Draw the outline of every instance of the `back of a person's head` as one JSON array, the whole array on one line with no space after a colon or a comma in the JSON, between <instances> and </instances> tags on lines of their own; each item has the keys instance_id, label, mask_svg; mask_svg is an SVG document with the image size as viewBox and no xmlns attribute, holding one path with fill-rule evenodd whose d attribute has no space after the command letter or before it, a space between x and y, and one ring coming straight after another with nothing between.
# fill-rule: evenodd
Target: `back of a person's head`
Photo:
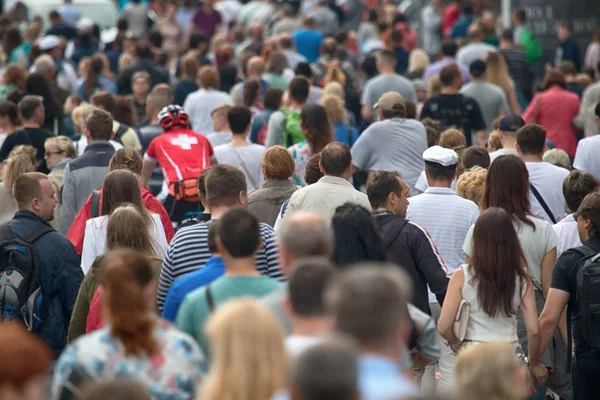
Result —
<instances>
[{"instance_id":1,"label":"back of a person's head","mask_svg":"<svg viewBox=\"0 0 600 400\"><path fill-rule=\"evenodd\" d=\"M133 250L149 256L158 256L157 245L151 235L145 215L137 207L132 204L126 203L121 203L110 215L108 219L106 238L106 249L109 251L121 248L125 248Z\"/></svg>"},{"instance_id":2,"label":"back of a person's head","mask_svg":"<svg viewBox=\"0 0 600 400\"><path fill-rule=\"evenodd\" d=\"M514 350L509 343L497 342L488 342L464 348L459 354L456 362L455 377L456 398L467 400L485 399L490 400L521 400L528 397L528 371L517 359L514 355Z\"/></svg>"},{"instance_id":3,"label":"back of a person's head","mask_svg":"<svg viewBox=\"0 0 600 400\"><path fill-rule=\"evenodd\" d=\"M151 118L157 118L158 112L172 103L172 99L168 94L163 91L153 91L147 96L146 105L151 105L155 115L147 117Z\"/></svg>"},{"instance_id":4,"label":"back of a person's head","mask_svg":"<svg viewBox=\"0 0 600 400\"><path fill-rule=\"evenodd\" d=\"M320 165L322 168L325 175L340 177L344 175L349 169L352 163L352 156L350 150L346 144L338 142L333 142L324 147L320 154Z\"/></svg>"},{"instance_id":5,"label":"back of a person's head","mask_svg":"<svg viewBox=\"0 0 600 400\"><path fill-rule=\"evenodd\" d=\"M208 375L202 384L203 400L235 399L269 399L286 385L288 377L288 362L284 344L284 333L277 319L258 299L247 298L233 299L218 307L207 322L206 331L211 351L211 367Z\"/></svg>"},{"instance_id":6,"label":"back of a person's head","mask_svg":"<svg viewBox=\"0 0 600 400\"><path fill-rule=\"evenodd\" d=\"M278 231L278 237L280 248L291 255L295 259L299 259L303 257L318 256L329 257L333 254L334 238L331 228L323 218L316 214L305 212L298 212L287 216L284 218Z\"/></svg>"},{"instance_id":7,"label":"back of a person's head","mask_svg":"<svg viewBox=\"0 0 600 400\"><path fill-rule=\"evenodd\" d=\"M597 190L599 183L593 175L584 171L575 170L568 175L563 182L562 187L563 196L570 211L574 213L578 210L584 198L589 194Z\"/></svg>"},{"instance_id":8,"label":"back of a person's head","mask_svg":"<svg viewBox=\"0 0 600 400\"><path fill-rule=\"evenodd\" d=\"M283 95L283 91L281 89L269 87L266 91L264 97L264 108L272 110L277 110L281 107Z\"/></svg>"},{"instance_id":9,"label":"back of a person's head","mask_svg":"<svg viewBox=\"0 0 600 400\"><path fill-rule=\"evenodd\" d=\"M332 260L338 267L343 268L358 262L373 262L384 261L386 257L383 243L374 225L371 214L368 210L357 204L347 203L336 208L334 216L332 218L332 227L335 239L335 248Z\"/></svg>"},{"instance_id":10,"label":"back of a person's head","mask_svg":"<svg viewBox=\"0 0 600 400\"><path fill-rule=\"evenodd\" d=\"M26 95L18 104L19 113L24 121L30 120L34 118L39 108L44 106L43 103L43 98L39 96L31 95Z\"/></svg>"},{"instance_id":11,"label":"back of a person's head","mask_svg":"<svg viewBox=\"0 0 600 400\"><path fill-rule=\"evenodd\" d=\"M97 109L92 111L91 115L89 116L85 122L87 130L91 139L101 141L108 141L111 137L113 133L113 120L111 116L108 112L101 110Z\"/></svg>"},{"instance_id":12,"label":"back of a person's head","mask_svg":"<svg viewBox=\"0 0 600 400\"><path fill-rule=\"evenodd\" d=\"M358 379L358 350L353 342L346 337L337 336L327 339L323 342L312 346L302 353L294 363L292 369L292 399L305 400L354 400L359 398Z\"/></svg>"},{"instance_id":13,"label":"back of a person's head","mask_svg":"<svg viewBox=\"0 0 600 400\"><path fill-rule=\"evenodd\" d=\"M568 155L564 150L555 148L554 149L550 149L544 152L543 157L543 161L565 169L571 171L571 161Z\"/></svg>"},{"instance_id":14,"label":"back of a person's head","mask_svg":"<svg viewBox=\"0 0 600 400\"><path fill-rule=\"evenodd\" d=\"M461 78L461 74L460 70L456 64L449 64L442 68L440 72L439 76L442 86L448 87L454 85L458 78Z\"/></svg>"},{"instance_id":15,"label":"back of a person's head","mask_svg":"<svg viewBox=\"0 0 600 400\"><path fill-rule=\"evenodd\" d=\"M43 193L41 181L49 179L47 175L36 172L28 172L20 175L15 179L12 188L12 194L20 210L29 208L31 203L35 199L42 199Z\"/></svg>"},{"instance_id":16,"label":"back of a person's head","mask_svg":"<svg viewBox=\"0 0 600 400\"><path fill-rule=\"evenodd\" d=\"M158 343L153 335L153 331L155 323L151 313L151 307L147 300L147 292L153 281L154 272L148 259L145 255L129 250L119 250L108 253L102 261L101 283L104 290L103 300L104 306L104 316L110 329L110 335L121 342L124 347L126 355L140 356L144 354L150 358L158 348Z\"/></svg>"},{"instance_id":17,"label":"back of a person's head","mask_svg":"<svg viewBox=\"0 0 600 400\"><path fill-rule=\"evenodd\" d=\"M136 54L139 59L147 59L152 57L152 51L150 45L147 41L139 41L136 45Z\"/></svg>"},{"instance_id":18,"label":"back of a person's head","mask_svg":"<svg viewBox=\"0 0 600 400\"><path fill-rule=\"evenodd\" d=\"M381 65L390 68L395 66L397 62L396 59L395 55L393 51L388 49L385 49L380 51L377 55L377 62Z\"/></svg>"},{"instance_id":19,"label":"back of a person's head","mask_svg":"<svg viewBox=\"0 0 600 400\"><path fill-rule=\"evenodd\" d=\"M296 66L295 70L294 71L296 77L304 77L309 79L312 78L313 74L309 63L305 62L299 62Z\"/></svg>"},{"instance_id":20,"label":"back of a person's head","mask_svg":"<svg viewBox=\"0 0 600 400\"><path fill-rule=\"evenodd\" d=\"M442 53L444 56L451 57L455 57L458 51L458 47L456 43L455 42L451 40L446 40L442 45Z\"/></svg>"},{"instance_id":21,"label":"back of a person's head","mask_svg":"<svg viewBox=\"0 0 600 400\"><path fill-rule=\"evenodd\" d=\"M392 346L397 342L399 333L408 335L410 323L407 303L412 297L411 279L396 265L376 263L357 264L354 268L342 272L336 279L328 290L326 297L326 303L333 320L336 330L357 340L362 347L368 347L373 350L378 350Z\"/></svg>"},{"instance_id":22,"label":"back of a person's head","mask_svg":"<svg viewBox=\"0 0 600 400\"><path fill-rule=\"evenodd\" d=\"M281 146L273 146L268 148L263 155L261 164L263 174L266 180L270 179L279 180L287 180L293 175L295 167L294 161L289 151L285 148Z\"/></svg>"},{"instance_id":23,"label":"back of a person's head","mask_svg":"<svg viewBox=\"0 0 600 400\"><path fill-rule=\"evenodd\" d=\"M249 128L252 118L252 113L249 108L245 107L232 107L227 113L227 120L232 133L235 134L245 134Z\"/></svg>"},{"instance_id":24,"label":"back of a person's head","mask_svg":"<svg viewBox=\"0 0 600 400\"><path fill-rule=\"evenodd\" d=\"M112 115L114 113L116 106L116 95L110 92L99 92L91 96L90 100L93 105L101 108L106 111Z\"/></svg>"},{"instance_id":25,"label":"back of a person's head","mask_svg":"<svg viewBox=\"0 0 600 400\"><path fill-rule=\"evenodd\" d=\"M333 126L325 108L317 103L303 106L300 116L300 125L303 134L309 146L312 153L317 153L322 151L325 146L332 142L334 138L333 131Z\"/></svg>"},{"instance_id":26,"label":"back of a person's head","mask_svg":"<svg viewBox=\"0 0 600 400\"><path fill-rule=\"evenodd\" d=\"M478 146L471 146L464 151L462 155L462 165L465 170L469 170L472 168L477 166L486 169L490 166L490 157L488 151L484 147Z\"/></svg>"},{"instance_id":27,"label":"back of a person's head","mask_svg":"<svg viewBox=\"0 0 600 400\"><path fill-rule=\"evenodd\" d=\"M591 223L591 227L589 229L589 237L600 237L600 192L595 191L587 195L581 203L577 211L579 217L585 220L589 219Z\"/></svg>"},{"instance_id":28,"label":"back of a person's head","mask_svg":"<svg viewBox=\"0 0 600 400\"><path fill-rule=\"evenodd\" d=\"M210 172L205 180L206 197L208 204L211 209L222 206L232 206L239 205L242 197L246 196L247 190L247 185L245 176L243 172L234 166L220 164L211 167Z\"/></svg>"},{"instance_id":29,"label":"back of a person's head","mask_svg":"<svg viewBox=\"0 0 600 400\"><path fill-rule=\"evenodd\" d=\"M473 201L475 204L480 205L485 191L485 186L487 174L487 170L481 167L474 167L464 172L458 179L456 186L456 191L458 195L466 199Z\"/></svg>"},{"instance_id":30,"label":"back of a person's head","mask_svg":"<svg viewBox=\"0 0 600 400\"><path fill-rule=\"evenodd\" d=\"M220 218L217 233L217 245L220 253L225 253L234 258L245 258L253 256L258 250L261 244L261 238L259 222L257 218L251 213L245 209L237 207L230 210Z\"/></svg>"},{"instance_id":31,"label":"back of a person's head","mask_svg":"<svg viewBox=\"0 0 600 400\"><path fill-rule=\"evenodd\" d=\"M479 306L487 314L493 318L500 315L507 317L514 317L519 310L514 304L515 293L527 283L529 283L527 272L527 264L514 223L512 216L502 208L496 207L491 207L482 212L475 224L473 233L471 259L469 266L472 284L476 287ZM497 288L503 288L499 292Z\"/></svg>"},{"instance_id":32,"label":"back of a person's head","mask_svg":"<svg viewBox=\"0 0 600 400\"><path fill-rule=\"evenodd\" d=\"M288 91L290 98L298 103L303 104L305 103L309 93L310 89L310 83L306 78L302 77L296 77L291 80Z\"/></svg>"},{"instance_id":33,"label":"back of a person's head","mask_svg":"<svg viewBox=\"0 0 600 400\"><path fill-rule=\"evenodd\" d=\"M12 192L13 185L17 178L25 173L34 172L36 169L37 164L36 159L36 150L31 146L22 145L16 147L13 149L4 163L4 167L2 173L3 179L2 183L7 191Z\"/></svg>"},{"instance_id":34,"label":"back of a person's head","mask_svg":"<svg viewBox=\"0 0 600 400\"><path fill-rule=\"evenodd\" d=\"M320 152L312 155L309 159L306 165L304 180L307 185L313 184L319 181L324 175L320 168Z\"/></svg>"},{"instance_id":35,"label":"back of a person's head","mask_svg":"<svg viewBox=\"0 0 600 400\"><path fill-rule=\"evenodd\" d=\"M130 148L124 148L116 151L110 160L109 165L109 170L112 171L122 169L128 170L137 175L141 177L143 165L143 159L140 154L136 151Z\"/></svg>"},{"instance_id":36,"label":"back of a person's head","mask_svg":"<svg viewBox=\"0 0 600 400\"><path fill-rule=\"evenodd\" d=\"M501 36L501 40L509 42L513 42L514 40L514 30L511 28L506 28L502 30Z\"/></svg>"},{"instance_id":37,"label":"back of a person's head","mask_svg":"<svg viewBox=\"0 0 600 400\"><path fill-rule=\"evenodd\" d=\"M565 76L575 76L577 72L576 66L575 65L572 61L566 60L562 61L558 67L558 70Z\"/></svg>"},{"instance_id":38,"label":"back of a person's head","mask_svg":"<svg viewBox=\"0 0 600 400\"><path fill-rule=\"evenodd\" d=\"M131 203L144 213L145 211L141 194L139 178L133 173L126 169L118 169L108 173L104 180L103 187L102 198L101 215L109 215L122 203Z\"/></svg>"},{"instance_id":39,"label":"back of a person's head","mask_svg":"<svg viewBox=\"0 0 600 400\"><path fill-rule=\"evenodd\" d=\"M287 292L290 308L293 315L298 318L307 318L322 317L326 315L325 303L324 299L326 290L333 281L335 277L336 271L335 267L326 257L309 257L302 259L295 264L289 276L287 288Z\"/></svg>"},{"instance_id":40,"label":"back of a person's head","mask_svg":"<svg viewBox=\"0 0 600 400\"><path fill-rule=\"evenodd\" d=\"M474 60L469 67L469 71L470 75L474 78L479 78L484 76L487 67L484 61L480 60Z\"/></svg>"},{"instance_id":41,"label":"back of a person's head","mask_svg":"<svg viewBox=\"0 0 600 400\"><path fill-rule=\"evenodd\" d=\"M541 125L533 124L528 124L519 129L516 134L517 140L517 144L519 152L524 155L542 155L543 153L546 141L546 130Z\"/></svg>"},{"instance_id":42,"label":"back of a person's head","mask_svg":"<svg viewBox=\"0 0 600 400\"><path fill-rule=\"evenodd\" d=\"M191 79L195 79L198 71L200 67L200 64L197 58L192 55L189 55L182 58L181 63L181 71L183 76Z\"/></svg>"},{"instance_id":43,"label":"back of a person's head","mask_svg":"<svg viewBox=\"0 0 600 400\"><path fill-rule=\"evenodd\" d=\"M556 69L551 69L547 71L542 84L543 89L546 90L554 86L557 86L562 88L566 88L566 81L565 77L561 71Z\"/></svg>"},{"instance_id":44,"label":"back of a person's head","mask_svg":"<svg viewBox=\"0 0 600 400\"><path fill-rule=\"evenodd\" d=\"M210 90L220 90L220 77L218 71L215 67L207 66L203 66L198 72L198 76L197 76L199 84L203 89Z\"/></svg>"},{"instance_id":45,"label":"back of a person's head","mask_svg":"<svg viewBox=\"0 0 600 400\"><path fill-rule=\"evenodd\" d=\"M146 389L139 383L128 380L114 380L95 384L87 388L82 395L82 400L104 400L108 399L115 400L152 400Z\"/></svg>"},{"instance_id":46,"label":"back of a person's head","mask_svg":"<svg viewBox=\"0 0 600 400\"><path fill-rule=\"evenodd\" d=\"M26 331L20 324L1 324L0 329L0 339L7 345L0 347L0 355L3 360L0 370L0 399L15 399L14 395L23 395L22 399L32 398L27 396L40 390L40 394L44 390L43 383L53 363L53 354L45 342L39 336ZM34 389L32 385L41 386Z\"/></svg>"},{"instance_id":47,"label":"back of a person's head","mask_svg":"<svg viewBox=\"0 0 600 400\"><path fill-rule=\"evenodd\" d=\"M6 100L0 103L0 117L7 117L10 123L15 127L21 125L21 122L18 109L16 105L10 101Z\"/></svg>"}]
</instances>

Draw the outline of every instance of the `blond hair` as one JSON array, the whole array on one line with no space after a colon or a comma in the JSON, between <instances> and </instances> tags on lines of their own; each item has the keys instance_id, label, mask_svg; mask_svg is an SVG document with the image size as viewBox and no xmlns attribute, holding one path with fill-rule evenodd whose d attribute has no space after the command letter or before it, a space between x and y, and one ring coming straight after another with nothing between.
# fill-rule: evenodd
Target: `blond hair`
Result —
<instances>
[{"instance_id":1,"label":"blond hair","mask_svg":"<svg viewBox=\"0 0 600 400\"><path fill-rule=\"evenodd\" d=\"M333 95L325 95L321 100L321 104L325 109L328 116L332 123L340 123L345 124L348 122L348 118L345 107L344 101L337 96Z\"/></svg>"},{"instance_id":2,"label":"blond hair","mask_svg":"<svg viewBox=\"0 0 600 400\"><path fill-rule=\"evenodd\" d=\"M439 144L442 147L454 150L458 155L458 162L456 174L457 178L464 172L464 168L462 165L462 155L467 146L465 135L459 130L450 128L446 130L440 135Z\"/></svg>"},{"instance_id":3,"label":"blond hair","mask_svg":"<svg viewBox=\"0 0 600 400\"><path fill-rule=\"evenodd\" d=\"M114 209L108 218L106 238L106 250L110 251L122 248L130 249L141 253L147 256L158 256L157 244L150 233L147 222L142 214L136 206L130 203L124 203Z\"/></svg>"},{"instance_id":4,"label":"blond hair","mask_svg":"<svg viewBox=\"0 0 600 400\"><path fill-rule=\"evenodd\" d=\"M6 189L12 193L13 184L19 176L29 172L35 172L37 163L36 160L36 151L34 147L27 145L21 145L14 148L10 153L5 163L3 171L3 184Z\"/></svg>"},{"instance_id":5,"label":"blond hair","mask_svg":"<svg viewBox=\"0 0 600 400\"><path fill-rule=\"evenodd\" d=\"M206 330L213 358L211 368L207 377L203 384L202 393L198 400L269 400L279 390L285 387L288 376L288 362L284 342L284 333L275 316L256 299L243 298L231 300L219 307L207 323Z\"/></svg>"},{"instance_id":6,"label":"blond hair","mask_svg":"<svg viewBox=\"0 0 600 400\"><path fill-rule=\"evenodd\" d=\"M62 153L66 153L67 157L73 158L77 156L77 152L72 140L66 136L62 136L51 137L46 140L44 146L46 150L51 146L55 147L58 151Z\"/></svg>"},{"instance_id":7,"label":"blond hair","mask_svg":"<svg viewBox=\"0 0 600 400\"><path fill-rule=\"evenodd\" d=\"M505 91L509 91L511 84L511 80L508 72L508 68L506 62L501 54L497 52L490 52L487 56L486 62L487 66L486 73L487 71L487 81L500 87Z\"/></svg>"},{"instance_id":8,"label":"blond hair","mask_svg":"<svg viewBox=\"0 0 600 400\"><path fill-rule=\"evenodd\" d=\"M136 59L131 55L127 53L122 53L118 60L118 66L120 71L122 71L129 68L134 66L136 61Z\"/></svg>"},{"instance_id":9,"label":"blond hair","mask_svg":"<svg viewBox=\"0 0 600 400\"><path fill-rule=\"evenodd\" d=\"M333 95L345 100L345 92L344 88L340 83L336 82L328 82L323 89L322 94L324 96L329 95Z\"/></svg>"},{"instance_id":10,"label":"blond hair","mask_svg":"<svg viewBox=\"0 0 600 400\"><path fill-rule=\"evenodd\" d=\"M465 172L457 179L456 192L459 196L472 201L478 205L480 205L485 190L486 184L487 170L481 167L477 166Z\"/></svg>"},{"instance_id":11,"label":"blond hair","mask_svg":"<svg viewBox=\"0 0 600 400\"><path fill-rule=\"evenodd\" d=\"M74 108L72 112L72 118L74 126L79 132L77 132L82 134L85 129L85 124L88 118L92 113L93 111L99 109L94 106L88 103L82 103L82 104Z\"/></svg>"},{"instance_id":12,"label":"blond hair","mask_svg":"<svg viewBox=\"0 0 600 400\"><path fill-rule=\"evenodd\" d=\"M408 72L411 73L418 72L423 73L430 63L430 58L428 54L424 50L420 49L415 49L410 52L409 61Z\"/></svg>"},{"instance_id":13,"label":"blond hair","mask_svg":"<svg viewBox=\"0 0 600 400\"><path fill-rule=\"evenodd\" d=\"M116 151L111 158L109 164L109 170L112 171L122 169L128 170L139 176L137 177L141 176L143 167L143 160L141 155L135 150L131 148L124 148Z\"/></svg>"},{"instance_id":14,"label":"blond hair","mask_svg":"<svg viewBox=\"0 0 600 400\"><path fill-rule=\"evenodd\" d=\"M517 400L522 398L517 386L515 380L516 375L523 366L516 358L513 345L499 342L492 342L472 345L462 350L458 356L455 371L455 380L456 398L463 400L474 400L478 399L495 400Z\"/></svg>"},{"instance_id":15,"label":"blond hair","mask_svg":"<svg viewBox=\"0 0 600 400\"><path fill-rule=\"evenodd\" d=\"M442 86L441 81L439 75L432 75L427 82L427 89L429 96L430 97L434 96L440 93L441 91Z\"/></svg>"}]
</instances>

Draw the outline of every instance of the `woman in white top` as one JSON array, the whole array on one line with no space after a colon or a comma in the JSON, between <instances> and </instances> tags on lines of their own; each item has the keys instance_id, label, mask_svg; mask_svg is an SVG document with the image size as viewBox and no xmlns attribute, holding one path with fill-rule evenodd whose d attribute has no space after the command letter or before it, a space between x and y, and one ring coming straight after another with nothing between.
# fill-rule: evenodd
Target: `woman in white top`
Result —
<instances>
[{"instance_id":1,"label":"woman in white top","mask_svg":"<svg viewBox=\"0 0 600 400\"><path fill-rule=\"evenodd\" d=\"M168 246L162 223L158 214L149 213L144 206L138 179L135 174L127 170L116 170L109 173L104 180L101 213L100 217L89 219L86 224L83 246L81 266L85 274L89 270L95 259L106 252L106 238L108 219L111 214L120 204L131 203L136 206L144 218L157 248L156 254L161 258L166 254Z\"/></svg>"},{"instance_id":2,"label":"woman in white top","mask_svg":"<svg viewBox=\"0 0 600 400\"><path fill-rule=\"evenodd\" d=\"M438 324L439 332L457 352L459 346L474 343L500 341L514 344L515 349L520 348L517 332L517 313L519 309L523 312L529 344L528 356L531 361L530 370L542 385L548 373L545 367L539 362L541 338L533 287L527 273L526 260L510 215L501 208L493 207L483 212L475 225L471 257L468 263L459 268L452 276ZM463 299L470 304L469 319L464 344L459 343L453 332L454 320Z\"/></svg>"}]
</instances>

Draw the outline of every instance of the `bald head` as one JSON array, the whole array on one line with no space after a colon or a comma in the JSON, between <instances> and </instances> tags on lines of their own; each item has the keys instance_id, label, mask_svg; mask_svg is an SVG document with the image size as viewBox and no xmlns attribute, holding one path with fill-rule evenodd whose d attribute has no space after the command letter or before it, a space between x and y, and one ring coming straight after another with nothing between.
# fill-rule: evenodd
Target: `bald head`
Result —
<instances>
[{"instance_id":1,"label":"bald head","mask_svg":"<svg viewBox=\"0 0 600 400\"><path fill-rule=\"evenodd\" d=\"M337 43L335 39L333 38L326 38L323 42L321 47L321 51L323 55L328 55L333 57L335 54L337 50Z\"/></svg>"},{"instance_id":2,"label":"bald head","mask_svg":"<svg viewBox=\"0 0 600 400\"><path fill-rule=\"evenodd\" d=\"M260 79L264 72L265 66L264 59L258 56L254 56L248 61L247 70L247 74L248 78L255 78Z\"/></svg>"},{"instance_id":3,"label":"bald head","mask_svg":"<svg viewBox=\"0 0 600 400\"><path fill-rule=\"evenodd\" d=\"M469 26L468 33L469 41L472 42L479 42L483 41L483 33L481 27L477 24L473 24Z\"/></svg>"},{"instance_id":4,"label":"bald head","mask_svg":"<svg viewBox=\"0 0 600 400\"><path fill-rule=\"evenodd\" d=\"M283 220L278 235L280 250L280 264L286 276L292 264L298 260L305 257L316 256L331 257L334 245L334 238L332 229L321 216L313 213L303 212L299 212L286 216Z\"/></svg>"},{"instance_id":5,"label":"bald head","mask_svg":"<svg viewBox=\"0 0 600 400\"><path fill-rule=\"evenodd\" d=\"M56 64L50 55L45 54L38 57L35 61L35 72L39 73L43 75L49 80L54 80L54 75L57 69Z\"/></svg>"},{"instance_id":6,"label":"bald head","mask_svg":"<svg viewBox=\"0 0 600 400\"><path fill-rule=\"evenodd\" d=\"M264 34L263 27L261 23L256 23L251 26L249 32L251 37L255 39L260 40L262 39Z\"/></svg>"},{"instance_id":7,"label":"bald head","mask_svg":"<svg viewBox=\"0 0 600 400\"><path fill-rule=\"evenodd\" d=\"M320 168L325 175L339 177L343 177L351 170L352 162L352 156L350 150L346 144L338 142L334 142L327 145L320 153Z\"/></svg>"}]
</instances>

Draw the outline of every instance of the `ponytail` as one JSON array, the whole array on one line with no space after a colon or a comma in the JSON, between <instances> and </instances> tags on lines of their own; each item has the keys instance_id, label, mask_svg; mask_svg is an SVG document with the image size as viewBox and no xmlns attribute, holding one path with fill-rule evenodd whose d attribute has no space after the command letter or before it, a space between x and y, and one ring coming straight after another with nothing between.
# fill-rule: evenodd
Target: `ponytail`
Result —
<instances>
[{"instance_id":1,"label":"ponytail","mask_svg":"<svg viewBox=\"0 0 600 400\"><path fill-rule=\"evenodd\" d=\"M110 333L113 338L120 340L123 344L127 355L140 355L145 352L149 357L157 351L158 345L153 335L155 323L150 314L150 310L144 295L144 290L153 280L153 273L152 268L147 258L140 254L129 250L122 250L109 253L103 269L104 307L105 315L110 326Z\"/></svg>"},{"instance_id":2,"label":"ponytail","mask_svg":"<svg viewBox=\"0 0 600 400\"><path fill-rule=\"evenodd\" d=\"M91 59L86 78L84 90L84 94L88 97L92 96L99 85L100 85L99 76L102 72L104 66L102 58L96 55Z\"/></svg>"}]
</instances>

